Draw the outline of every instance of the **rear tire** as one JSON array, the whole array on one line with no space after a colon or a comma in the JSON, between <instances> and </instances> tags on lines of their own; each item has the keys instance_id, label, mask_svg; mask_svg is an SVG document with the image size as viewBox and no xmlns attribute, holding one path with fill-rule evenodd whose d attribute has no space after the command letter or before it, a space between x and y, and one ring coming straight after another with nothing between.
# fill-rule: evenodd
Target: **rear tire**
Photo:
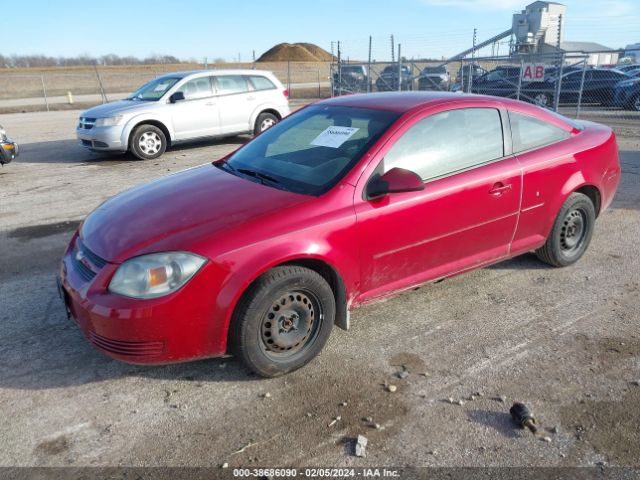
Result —
<instances>
[{"instance_id":1,"label":"rear tire","mask_svg":"<svg viewBox=\"0 0 640 480\"><path fill-rule=\"evenodd\" d=\"M541 107L547 108L551 108L553 101L553 99L551 95L547 93L539 93L534 95L533 99L533 103Z\"/></svg>"},{"instance_id":2,"label":"rear tire","mask_svg":"<svg viewBox=\"0 0 640 480\"><path fill-rule=\"evenodd\" d=\"M167 143L166 137L163 131L154 125L144 124L135 128L131 137L129 148L131 152L137 159L144 160L150 160L160 157L166 151Z\"/></svg>"},{"instance_id":3,"label":"rear tire","mask_svg":"<svg viewBox=\"0 0 640 480\"><path fill-rule=\"evenodd\" d=\"M576 192L569 196L561 208L555 221L550 234L545 244L535 252L538 258L544 262L555 267L563 267L573 264L581 258L588 247L592 236L595 222L595 209L593 203L586 195Z\"/></svg>"},{"instance_id":4,"label":"rear tire","mask_svg":"<svg viewBox=\"0 0 640 480\"><path fill-rule=\"evenodd\" d=\"M254 128L254 135L257 135L270 128L274 125L279 121L275 115L270 113L265 112L260 114L257 118Z\"/></svg>"},{"instance_id":5,"label":"rear tire","mask_svg":"<svg viewBox=\"0 0 640 480\"><path fill-rule=\"evenodd\" d=\"M278 266L259 277L243 295L233 314L229 335L229 343L230 351L244 362L251 370L264 377L275 377L303 367L321 351L330 335L335 318L335 300L332 289L324 278L316 272L299 266Z\"/></svg>"}]
</instances>

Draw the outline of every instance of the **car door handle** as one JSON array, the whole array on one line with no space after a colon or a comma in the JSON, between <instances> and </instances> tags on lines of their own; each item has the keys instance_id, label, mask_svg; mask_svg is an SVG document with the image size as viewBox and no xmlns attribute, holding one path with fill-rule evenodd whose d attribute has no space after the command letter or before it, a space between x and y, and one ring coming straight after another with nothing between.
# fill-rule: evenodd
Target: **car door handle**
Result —
<instances>
[{"instance_id":1,"label":"car door handle","mask_svg":"<svg viewBox=\"0 0 640 480\"><path fill-rule=\"evenodd\" d=\"M496 182L489 191L488 193L494 196L500 196L512 188L512 184L504 184L501 182Z\"/></svg>"},{"instance_id":2,"label":"car door handle","mask_svg":"<svg viewBox=\"0 0 640 480\"><path fill-rule=\"evenodd\" d=\"M247 96L247 101L251 101L255 100L255 97L251 96L249 96L248 98Z\"/></svg>"},{"instance_id":3,"label":"car door handle","mask_svg":"<svg viewBox=\"0 0 640 480\"><path fill-rule=\"evenodd\" d=\"M205 106L214 106L217 104L214 102L209 102L205 103Z\"/></svg>"}]
</instances>

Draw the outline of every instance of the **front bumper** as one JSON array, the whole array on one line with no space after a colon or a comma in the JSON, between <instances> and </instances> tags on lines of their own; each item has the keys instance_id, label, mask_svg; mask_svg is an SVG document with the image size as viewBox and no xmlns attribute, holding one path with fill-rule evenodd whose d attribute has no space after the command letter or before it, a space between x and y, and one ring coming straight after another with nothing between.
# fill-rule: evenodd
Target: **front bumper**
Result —
<instances>
[{"instance_id":1,"label":"front bumper","mask_svg":"<svg viewBox=\"0 0 640 480\"><path fill-rule=\"evenodd\" d=\"M7 138L3 141L0 141L0 164L5 164L9 163L16 158L19 154L19 148L18 144L14 142L11 139Z\"/></svg>"},{"instance_id":2,"label":"front bumper","mask_svg":"<svg viewBox=\"0 0 640 480\"><path fill-rule=\"evenodd\" d=\"M64 303L67 315L75 321L91 344L104 354L122 361L139 364L162 364L220 356L226 352L226 329L214 318L215 298L210 289L216 269L207 264L180 290L164 297L146 300L132 299L108 292L108 284L119 265L103 261L84 246L76 232L63 258L58 281L60 295ZM84 254L76 256L79 249Z\"/></svg>"},{"instance_id":3,"label":"front bumper","mask_svg":"<svg viewBox=\"0 0 640 480\"><path fill-rule=\"evenodd\" d=\"M122 142L123 126L100 127L94 126L88 129L77 127L76 134L81 146L94 151L116 151L123 152L127 150L127 144Z\"/></svg>"}]
</instances>

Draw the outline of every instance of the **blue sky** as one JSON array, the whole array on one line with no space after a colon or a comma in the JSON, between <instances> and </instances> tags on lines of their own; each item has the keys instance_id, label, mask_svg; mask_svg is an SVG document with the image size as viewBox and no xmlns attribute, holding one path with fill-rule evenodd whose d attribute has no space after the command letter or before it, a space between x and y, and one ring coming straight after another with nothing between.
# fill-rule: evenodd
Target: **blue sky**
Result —
<instances>
[{"instance_id":1,"label":"blue sky","mask_svg":"<svg viewBox=\"0 0 640 480\"><path fill-rule=\"evenodd\" d=\"M402 43L402 54L408 57L448 56L470 46L473 27L477 28L479 41L510 28L512 13L523 8L530 1L510 0L272 0L268 1L248 0L241 2L206 0L155 0L151 1L119 0L85 1L69 0L26 0L11 3L11 20L3 22L0 54L43 54L55 56L71 56L81 54L100 55L110 53L143 57L150 54L170 54L184 59L221 58L249 61L254 50L257 56L278 42L311 42L329 50L332 41L341 40L345 57L366 58L369 34L373 36L373 57L382 60L390 56L389 34L394 34L397 42ZM567 0L566 40L593 41L615 48L640 41L640 0Z\"/></svg>"}]
</instances>

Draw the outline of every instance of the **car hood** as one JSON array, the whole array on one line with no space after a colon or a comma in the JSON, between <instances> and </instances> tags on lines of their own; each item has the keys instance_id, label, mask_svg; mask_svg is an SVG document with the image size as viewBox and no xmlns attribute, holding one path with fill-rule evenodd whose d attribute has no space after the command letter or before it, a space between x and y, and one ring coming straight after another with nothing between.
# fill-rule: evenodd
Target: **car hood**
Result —
<instances>
[{"instance_id":1,"label":"car hood","mask_svg":"<svg viewBox=\"0 0 640 480\"><path fill-rule=\"evenodd\" d=\"M94 107L85 111L81 115L81 117L98 118L108 117L117 115L134 110L139 110L147 108L152 105L156 104L157 102L138 101L128 100L117 101L108 103Z\"/></svg>"},{"instance_id":2,"label":"car hood","mask_svg":"<svg viewBox=\"0 0 640 480\"><path fill-rule=\"evenodd\" d=\"M186 250L205 239L209 242L217 235L263 216L306 201L312 197L279 190L235 176L208 164L171 175L126 191L103 203L87 217L82 226L80 234L85 245L96 254L109 262L118 263L137 255L159 251Z\"/></svg>"}]
</instances>

